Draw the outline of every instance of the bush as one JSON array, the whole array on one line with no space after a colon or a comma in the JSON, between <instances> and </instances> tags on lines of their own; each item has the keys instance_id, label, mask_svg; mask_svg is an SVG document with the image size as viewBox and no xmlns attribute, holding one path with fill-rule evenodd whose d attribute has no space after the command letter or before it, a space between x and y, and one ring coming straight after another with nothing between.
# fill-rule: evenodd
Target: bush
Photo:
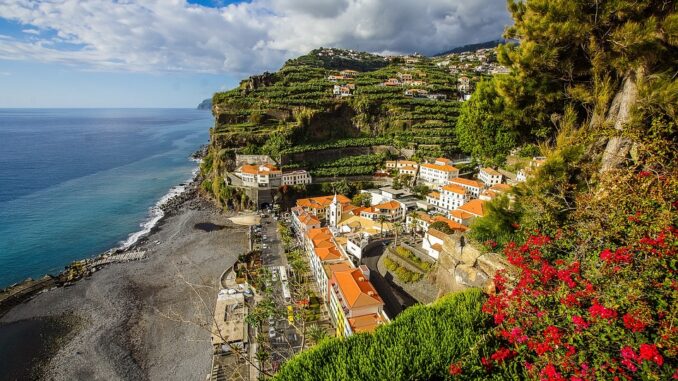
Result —
<instances>
[{"instance_id":1,"label":"bush","mask_svg":"<svg viewBox=\"0 0 678 381\"><path fill-rule=\"evenodd\" d=\"M495 279L498 293L485 303L482 310L494 316L494 334L505 341L487 361L496 365L514 357L517 364L527 364L529 377L552 380L579 379L622 379L667 380L674 376L678 347L676 320L678 312L678 292L675 286L676 252L678 245L678 230L670 226L657 234L648 236L624 246L606 248L583 262L576 258L564 260L567 254L559 251L572 244L544 236L531 236L524 245L509 244L505 250L507 260L522 271L515 288L506 288L506 279L499 273Z\"/></svg>"},{"instance_id":2,"label":"bush","mask_svg":"<svg viewBox=\"0 0 678 381\"><path fill-rule=\"evenodd\" d=\"M479 364L479 358L489 353L487 349L488 342L484 336L488 322L480 310L484 298L479 290L468 290L446 296L429 306L411 306L390 323L379 328L372 334L357 334L345 339L329 339L316 346L297 355L283 365L273 379L277 381L289 380L300 381L323 380L403 380L450 379L449 370L450 359L456 361L460 359L460 354L470 348L474 348L474 356ZM468 379L484 379L497 380L516 379L521 373L521 369L504 369L486 379L479 365L475 370L468 370Z\"/></svg>"}]
</instances>

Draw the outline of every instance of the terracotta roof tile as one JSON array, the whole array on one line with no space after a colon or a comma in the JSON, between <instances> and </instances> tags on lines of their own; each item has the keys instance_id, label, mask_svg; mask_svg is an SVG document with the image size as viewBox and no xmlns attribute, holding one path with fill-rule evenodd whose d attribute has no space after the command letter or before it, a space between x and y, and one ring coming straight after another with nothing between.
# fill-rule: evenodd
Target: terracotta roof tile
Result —
<instances>
[{"instance_id":1,"label":"terracotta roof tile","mask_svg":"<svg viewBox=\"0 0 678 381\"><path fill-rule=\"evenodd\" d=\"M443 185L442 189L449 192L454 193L465 195L466 194L466 190L462 187L458 185L453 184L449 184L444 186Z\"/></svg>"},{"instance_id":2,"label":"terracotta roof tile","mask_svg":"<svg viewBox=\"0 0 678 381\"><path fill-rule=\"evenodd\" d=\"M459 170L457 168L450 165L446 165L428 164L422 164L422 168L423 167L444 172L455 172Z\"/></svg>"},{"instance_id":3,"label":"terracotta roof tile","mask_svg":"<svg viewBox=\"0 0 678 381\"><path fill-rule=\"evenodd\" d=\"M479 216L481 217L485 215L484 210L484 204L487 202L482 200L476 199L474 199L463 205L458 209L464 211L465 211L474 215Z\"/></svg>"},{"instance_id":4,"label":"terracotta roof tile","mask_svg":"<svg viewBox=\"0 0 678 381\"><path fill-rule=\"evenodd\" d=\"M451 180L450 179L450 183L456 184L469 186L471 187L482 188L482 184L477 181L458 177Z\"/></svg>"},{"instance_id":5,"label":"terracotta roof tile","mask_svg":"<svg viewBox=\"0 0 678 381\"><path fill-rule=\"evenodd\" d=\"M338 271L333 274L333 278L341 291L341 293L345 299L347 305L350 309L371 306L384 305L383 301L372 284L359 269L344 271Z\"/></svg>"}]
</instances>

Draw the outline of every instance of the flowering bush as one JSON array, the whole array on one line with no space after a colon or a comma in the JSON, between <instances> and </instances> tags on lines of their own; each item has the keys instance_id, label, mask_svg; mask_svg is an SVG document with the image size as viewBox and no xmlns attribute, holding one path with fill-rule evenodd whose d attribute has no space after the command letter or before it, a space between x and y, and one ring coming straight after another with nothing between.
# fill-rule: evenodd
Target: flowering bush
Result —
<instances>
[{"instance_id":1,"label":"flowering bush","mask_svg":"<svg viewBox=\"0 0 678 381\"><path fill-rule=\"evenodd\" d=\"M564 260L567 256L561 251L569 245L544 235L532 235L524 245L509 244L504 251L508 261L522 271L515 284L509 284L501 272L495 276L496 294L489 297L482 310L491 315L495 323L494 335L500 342L498 349L491 356L482 358L479 363L489 372L510 362L523 366L528 378L543 380L615 380L638 379L659 380L678 379L676 363L678 349L676 255L678 229L667 227L653 237L645 237L630 245L602 250L598 255L587 258ZM465 365L474 368L478 365L456 363L450 374L463 374Z\"/></svg>"}]
</instances>

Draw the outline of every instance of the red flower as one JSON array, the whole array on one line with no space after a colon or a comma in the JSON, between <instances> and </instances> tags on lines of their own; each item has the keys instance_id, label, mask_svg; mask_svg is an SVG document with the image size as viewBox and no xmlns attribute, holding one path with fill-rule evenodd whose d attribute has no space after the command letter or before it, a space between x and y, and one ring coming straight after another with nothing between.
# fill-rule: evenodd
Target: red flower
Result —
<instances>
[{"instance_id":1,"label":"red flower","mask_svg":"<svg viewBox=\"0 0 678 381\"><path fill-rule=\"evenodd\" d=\"M452 375L460 375L462 372L461 362L458 362L450 364L449 370L449 374Z\"/></svg>"},{"instance_id":2,"label":"red flower","mask_svg":"<svg viewBox=\"0 0 678 381\"><path fill-rule=\"evenodd\" d=\"M503 362L507 359L512 357L515 353L512 351L506 348L501 348L491 355L491 359L498 363L502 363Z\"/></svg>"},{"instance_id":3,"label":"red flower","mask_svg":"<svg viewBox=\"0 0 678 381\"><path fill-rule=\"evenodd\" d=\"M634 361L638 359L638 356L633 349L629 346L625 346L620 351L622 358L631 360L635 360Z\"/></svg>"},{"instance_id":4,"label":"red flower","mask_svg":"<svg viewBox=\"0 0 678 381\"><path fill-rule=\"evenodd\" d=\"M589 314L593 317L598 317L610 320L616 319L617 315L617 311L605 307L594 300L593 305L589 309Z\"/></svg>"},{"instance_id":5,"label":"red flower","mask_svg":"<svg viewBox=\"0 0 678 381\"><path fill-rule=\"evenodd\" d=\"M625 327L633 332L639 332L644 330L646 326L647 325L643 322L635 318L631 315L627 313L623 317L623 322Z\"/></svg>"},{"instance_id":6,"label":"red flower","mask_svg":"<svg viewBox=\"0 0 678 381\"><path fill-rule=\"evenodd\" d=\"M576 354L576 347L573 346L568 344L565 344L565 346L567 350L565 355L567 356L565 357L570 357Z\"/></svg>"},{"instance_id":7,"label":"red flower","mask_svg":"<svg viewBox=\"0 0 678 381\"><path fill-rule=\"evenodd\" d=\"M481 363L485 368L485 369L489 371L492 367L492 363L491 360L486 357L482 357L481 359Z\"/></svg>"},{"instance_id":8,"label":"red flower","mask_svg":"<svg viewBox=\"0 0 678 381\"><path fill-rule=\"evenodd\" d=\"M663 364L663 358L659 352L654 344L641 344L639 351L640 355L640 359L654 362L661 367Z\"/></svg>"},{"instance_id":9,"label":"red flower","mask_svg":"<svg viewBox=\"0 0 678 381\"><path fill-rule=\"evenodd\" d=\"M494 315L494 323L497 325L501 324L505 319L506 317L507 316L503 313L498 313Z\"/></svg>"},{"instance_id":10,"label":"red flower","mask_svg":"<svg viewBox=\"0 0 678 381\"><path fill-rule=\"evenodd\" d=\"M651 176L651 172L647 171L641 171L638 173L638 177L643 178Z\"/></svg>"},{"instance_id":11,"label":"red flower","mask_svg":"<svg viewBox=\"0 0 678 381\"><path fill-rule=\"evenodd\" d=\"M575 315L576 316L572 316L572 322L575 324L578 329L585 329L589 328L590 324L583 318Z\"/></svg>"},{"instance_id":12,"label":"red flower","mask_svg":"<svg viewBox=\"0 0 678 381\"><path fill-rule=\"evenodd\" d=\"M542 370L540 374L541 376L541 380L544 381L564 381L566 380L557 370L553 364L547 364Z\"/></svg>"}]
</instances>

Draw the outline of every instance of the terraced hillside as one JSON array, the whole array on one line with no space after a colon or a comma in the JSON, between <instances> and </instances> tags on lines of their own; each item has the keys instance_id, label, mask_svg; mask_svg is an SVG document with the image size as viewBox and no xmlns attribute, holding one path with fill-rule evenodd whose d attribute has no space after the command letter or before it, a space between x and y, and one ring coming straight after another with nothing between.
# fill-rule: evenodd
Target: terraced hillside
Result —
<instances>
[{"instance_id":1,"label":"terraced hillside","mask_svg":"<svg viewBox=\"0 0 678 381\"><path fill-rule=\"evenodd\" d=\"M411 149L421 158L458 153L454 129L459 107L457 87L458 77L468 73L450 74L447 65L435 65L445 58L409 57L386 57L344 50L320 48L302 57L288 61L278 72L254 76L241 82L239 87L229 91L215 94L213 98L213 107L216 123L211 132L212 139L207 162L202 170L218 174L230 165L229 159L234 153L269 154L288 168L303 167L309 169L317 176L367 175L373 173L379 164L398 149ZM333 94L334 85L347 86L341 90L351 94L344 96ZM341 70L355 70L344 77L340 77ZM388 79L397 79L397 84L384 85ZM406 94L407 90L420 90L416 95ZM442 99L429 99L433 94Z\"/></svg>"}]
</instances>

